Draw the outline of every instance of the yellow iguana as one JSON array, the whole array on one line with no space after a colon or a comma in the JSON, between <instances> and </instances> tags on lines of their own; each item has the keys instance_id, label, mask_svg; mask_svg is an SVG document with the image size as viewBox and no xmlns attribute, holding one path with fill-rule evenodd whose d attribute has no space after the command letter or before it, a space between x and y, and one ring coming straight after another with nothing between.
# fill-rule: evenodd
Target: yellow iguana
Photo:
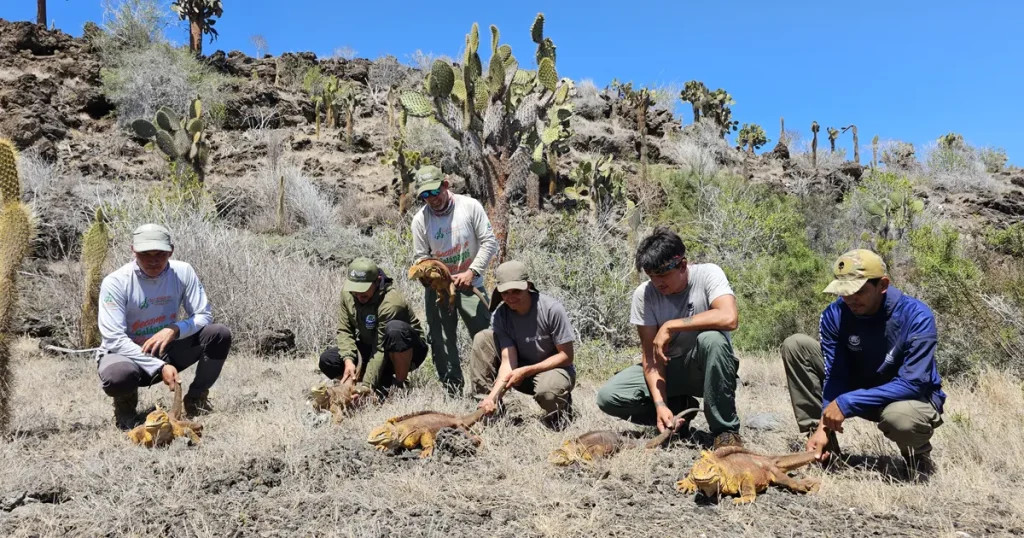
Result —
<instances>
[{"instance_id":1,"label":"yellow iguana","mask_svg":"<svg viewBox=\"0 0 1024 538\"><path fill-rule=\"evenodd\" d=\"M435 439L439 430L446 428L454 428L466 434L475 446L479 447L483 441L469 431L470 427L490 413L482 407L465 416L461 416L431 411L424 411L391 418L381 425L373 429L366 440L380 451L402 448L409 450L421 447L420 459L428 457L433 453ZM502 388L494 399L499 400L508 388Z\"/></svg>"},{"instance_id":2,"label":"yellow iguana","mask_svg":"<svg viewBox=\"0 0 1024 538\"><path fill-rule=\"evenodd\" d=\"M599 430L588 432L574 439L565 441L562 446L549 454L548 461L556 465L565 466L575 463L592 464L594 460L614 455L624 448L640 446L640 443L631 443L620 433L610 430ZM679 413L673 418L676 423L676 428L667 428L657 436L642 445L647 449L653 449L663 446L681 425L678 421L683 415L697 412L700 408L690 408Z\"/></svg>"},{"instance_id":3,"label":"yellow iguana","mask_svg":"<svg viewBox=\"0 0 1024 538\"><path fill-rule=\"evenodd\" d=\"M456 289L448 267L438 258L429 257L422 259L409 268L408 279L417 279L424 285L435 291L437 295L437 304L439 305L446 300L450 311L454 309L456 297ZM472 291L480 298L484 305L488 305L488 300L476 287L472 287Z\"/></svg>"},{"instance_id":4,"label":"yellow iguana","mask_svg":"<svg viewBox=\"0 0 1024 538\"><path fill-rule=\"evenodd\" d=\"M739 504L755 501L757 493L763 492L771 485L782 486L797 492L809 492L816 491L819 485L818 481L810 478L798 480L789 476L787 472L815 461L817 454L813 451L777 456L760 455L741 447L729 446L712 451L702 451L702 456L693 466L687 477L677 482L677 489L685 493L700 491L706 496L731 495L740 495L732 502Z\"/></svg>"},{"instance_id":5,"label":"yellow iguana","mask_svg":"<svg viewBox=\"0 0 1024 538\"><path fill-rule=\"evenodd\" d=\"M150 448L169 445L177 437L188 437L191 442L199 443L202 432L202 425L193 421L179 419L182 415L182 393L180 384L174 384L174 397L171 410L169 413L158 407L147 415L145 423L125 433L133 443Z\"/></svg>"}]
</instances>

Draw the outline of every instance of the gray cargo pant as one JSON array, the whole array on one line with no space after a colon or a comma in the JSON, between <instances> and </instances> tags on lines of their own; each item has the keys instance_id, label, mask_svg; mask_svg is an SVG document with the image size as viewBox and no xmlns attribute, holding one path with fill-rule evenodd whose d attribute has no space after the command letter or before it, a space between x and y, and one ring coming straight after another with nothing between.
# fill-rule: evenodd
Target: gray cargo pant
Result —
<instances>
[{"instance_id":1,"label":"gray cargo pant","mask_svg":"<svg viewBox=\"0 0 1024 538\"><path fill-rule=\"evenodd\" d=\"M575 368L555 368L525 379L515 390L532 396L538 405L546 412L546 416L554 416L567 410L572 403L571 392L575 385ZM475 334L471 356L470 372L473 394L484 399L493 387L501 361L495 336L492 329L485 329Z\"/></svg>"},{"instance_id":2,"label":"gray cargo pant","mask_svg":"<svg viewBox=\"0 0 1024 538\"><path fill-rule=\"evenodd\" d=\"M825 377L825 366L819 342L806 334L794 334L784 341L781 349L793 411L801 433L812 433L817 429L822 413L822 387ZM932 450L930 439L935 429L943 423L940 415L929 401L906 400L895 402L859 417L877 423L880 431L897 445L903 455L926 455Z\"/></svg>"},{"instance_id":3,"label":"gray cargo pant","mask_svg":"<svg viewBox=\"0 0 1024 538\"><path fill-rule=\"evenodd\" d=\"M189 387L186 396L198 396L209 390L218 378L231 347L232 337L230 330L222 324L209 324L191 336L171 342L167 347L161 359L175 367L179 372L198 362L195 378ZM98 363L98 373L103 391L109 396L114 397L130 395L140 387L147 387L162 381L161 372L149 376L137 363L128 358L117 354L105 354Z\"/></svg>"}]
</instances>

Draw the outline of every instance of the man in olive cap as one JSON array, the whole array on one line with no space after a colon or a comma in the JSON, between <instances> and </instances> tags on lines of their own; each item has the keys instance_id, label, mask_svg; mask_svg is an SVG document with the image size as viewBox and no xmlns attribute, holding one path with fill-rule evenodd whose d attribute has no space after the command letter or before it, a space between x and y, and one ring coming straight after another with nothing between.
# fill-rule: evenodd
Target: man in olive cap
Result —
<instances>
[{"instance_id":1,"label":"man in olive cap","mask_svg":"<svg viewBox=\"0 0 1024 538\"><path fill-rule=\"evenodd\" d=\"M464 380L457 344L458 319L462 319L471 338L490 325L490 318L487 305L483 304L472 291L474 287L484 293L483 274L493 257L497 254L498 246L489 219L480 202L468 196L451 193L449 183L440 169L434 166L423 166L416 173L416 197L426 203L415 215L411 225L413 240L414 264L428 257L438 258L448 267L457 290L456 311L438 307L436 292L428 288L425 292L425 313L431 341L431 353L440 381L451 395L462 395Z\"/></svg>"},{"instance_id":2,"label":"man in olive cap","mask_svg":"<svg viewBox=\"0 0 1024 538\"><path fill-rule=\"evenodd\" d=\"M98 324L102 338L101 349L97 352L98 373L103 391L113 398L115 424L122 429L132 428L136 421L139 386L150 386L162 380L171 389L180 382L179 371L198 363L195 377L184 397L185 413L190 416L212 411L207 393L218 378L231 346L233 336L226 326L212 322L211 307L199 278L189 263L170 259L174 249L170 233L165 227L155 224L143 224L133 232L132 247L134 259L105 277L100 286ZM178 318L180 308L184 308L187 318Z\"/></svg>"},{"instance_id":3,"label":"man in olive cap","mask_svg":"<svg viewBox=\"0 0 1024 538\"><path fill-rule=\"evenodd\" d=\"M348 268L346 281L343 286L337 332L337 347L331 346L320 355L319 368L329 378L344 381L354 379L371 387L379 397L385 396L391 388L404 388L409 374L424 362L428 350L424 332L417 317L391 279L371 259L360 257L352 261ZM356 371L356 356L361 358L361 371Z\"/></svg>"},{"instance_id":4,"label":"man in olive cap","mask_svg":"<svg viewBox=\"0 0 1024 538\"><path fill-rule=\"evenodd\" d=\"M473 392L482 400L478 406L493 414L498 404L496 397L502 388L514 388L520 392L531 395L545 412L544 423L555 429L562 429L571 419L571 391L575 385L576 372L573 364L575 332L563 305L552 297L539 292L530 280L525 265L518 261L507 261L496 269L496 288L491 299L492 328L479 331L474 338L471 356L471 375Z\"/></svg>"},{"instance_id":5,"label":"man in olive cap","mask_svg":"<svg viewBox=\"0 0 1024 538\"><path fill-rule=\"evenodd\" d=\"M884 261L873 251L858 249L844 253L833 265L834 280L823 291L839 296L823 312L820 319L820 343L807 335L795 334L784 342L781 348L793 410L801 432L808 434L807 449L817 451L823 460L839 447L829 440L830 433L842 433L844 421L854 416L873 421L887 438L896 443L915 479L926 479L933 471L930 439L935 428L942 424L941 416L945 397L936 365L937 330L933 314L927 305L891 286Z\"/></svg>"}]
</instances>

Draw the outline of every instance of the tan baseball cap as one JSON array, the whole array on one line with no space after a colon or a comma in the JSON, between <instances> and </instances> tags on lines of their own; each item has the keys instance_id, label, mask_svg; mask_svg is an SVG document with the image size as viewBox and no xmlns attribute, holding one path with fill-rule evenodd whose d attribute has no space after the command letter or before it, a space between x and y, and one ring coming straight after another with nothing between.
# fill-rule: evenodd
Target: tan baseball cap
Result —
<instances>
[{"instance_id":1,"label":"tan baseball cap","mask_svg":"<svg viewBox=\"0 0 1024 538\"><path fill-rule=\"evenodd\" d=\"M136 228L133 232L132 241L132 245L135 252L143 252L155 250L169 252L173 250L170 232L164 227L157 224L147 223Z\"/></svg>"},{"instance_id":2,"label":"tan baseball cap","mask_svg":"<svg viewBox=\"0 0 1024 538\"><path fill-rule=\"evenodd\" d=\"M515 289L521 290L536 289L534 285L529 279L529 275L526 266L521 261L512 261L504 262L495 269L495 280L496 286L491 298L490 307L492 311L496 308L501 301L500 293Z\"/></svg>"},{"instance_id":3,"label":"tan baseball cap","mask_svg":"<svg viewBox=\"0 0 1024 538\"><path fill-rule=\"evenodd\" d=\"M414 177L415 181L416 195L418 197L424 192L439 189L444 181L444 175L441 169L432 165L427 165L419 168Z\"/></svg>"},{"instance_id":4,"label":"tan baseball cap","mask_svg":"<svg viewBox=\"0 0 1024 538\"><path fill-rule=\"evenodd\" d=\"M377 279L379 275L379 270L375 262L365 257L360 257L353 260L348 267L347 279L343 287L343 291L348 292L363 293L367 291Z\"/></svg>"},{"instance_id":5,"label":"tan baseball cap","mask_svg":"<svg viewBox=\"0 0 1024 538\"><path fill-rule=\"evenodd\" d=\"M841 296L854 295L870 279L886 276L887 268L882 258L872 251L864 249L855 249L845 253L837 259L833 266L834 280L824 289L822 293L831 293Z\"/></svg>"}]
</instances>

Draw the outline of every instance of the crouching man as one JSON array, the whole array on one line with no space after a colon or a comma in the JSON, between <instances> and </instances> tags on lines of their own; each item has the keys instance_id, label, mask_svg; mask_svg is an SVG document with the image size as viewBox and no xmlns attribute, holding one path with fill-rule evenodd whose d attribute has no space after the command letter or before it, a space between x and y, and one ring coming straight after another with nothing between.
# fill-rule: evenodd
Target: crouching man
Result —
<instances>
[{"instance_id":1,"label":"crouching man","mask_svg":"<svg viewBox=\"0 0 1024 538\"><path fill-rule=\"evenodd\" d=\"M491 329L484 329L475 335L471 355L471 371L473 391L481 400L478 406L494 414L498 405L496 398L503 388L514 388L520 392L531 395L545 412L544 423L552 429L562 429L572 418L572 392L576 376L573 351L574 331L564 307L555 299L539 292L530 280L525 265L517 261L502 263L496 270L496 287L490 302L492 311Z\"/></svg>"},{"instance_id":2,"label":"crouching man","mask_svg":"<svg viewBox=\"0 0 1024 538\"><path fill-rule=\"evenodd\" d=\"M183 399L186 415L195 416L212 410L208 394L221 372L232 343L232 334L226 326L212 323L211 307L199 278L189 263L170 259L174 249L169 230L156 224L144 224L133 232L132 249L135 259L106 276L101 283L98 324L102 339L101 350L97 353L98 373L104 393L113 398L115 424L123 430L135 426L138 388L162 381L171 389L180 382L179 372L197 363L196 375ZM182 307L187 315L184 319L177 318Z\"/></svg>"},{"instance_id":3,"label":"crouching man","mask_svg":"<svg viewBox=\"0 0 1024 538\"><path fill-rule=\"evenodd\" d=\"M801 431L808 434L807 449L818 451L823 460L838 448L829 443L829 431L842 434L844 421L855 416L877 423L883 434L897 445L914 478L925 479L933 472L930 439L935 428L942 424L941 415L945 399L935 358L937 331L933 313L924 303L891 286L884 261L872 251L860 249L844 253L833 265L834 279L823 292L839 295L823 312L820 319L820 343L807 335L795 334L783 342L782 353L793 410Z\"/></svg>"},{"instance_id":4,"label":"crouching man","mask_svg":"<svg viewBox=\"0 0 1024 538\"><path fill-rule=\"evenodd\" d=\"M392 286L393 282L371 259L360 257L352 261L348 268L347 279L343 287L337 333L337 347L329 347L320 355L319 368L327 377L345 382L352 379L370 386L380 398L386 397L391 390L405 387L409 374L424 362L429 348L420 322L398 289ZM356 370L357 355L361 360L360 372Z\"/></svg>"}]
</instances>

